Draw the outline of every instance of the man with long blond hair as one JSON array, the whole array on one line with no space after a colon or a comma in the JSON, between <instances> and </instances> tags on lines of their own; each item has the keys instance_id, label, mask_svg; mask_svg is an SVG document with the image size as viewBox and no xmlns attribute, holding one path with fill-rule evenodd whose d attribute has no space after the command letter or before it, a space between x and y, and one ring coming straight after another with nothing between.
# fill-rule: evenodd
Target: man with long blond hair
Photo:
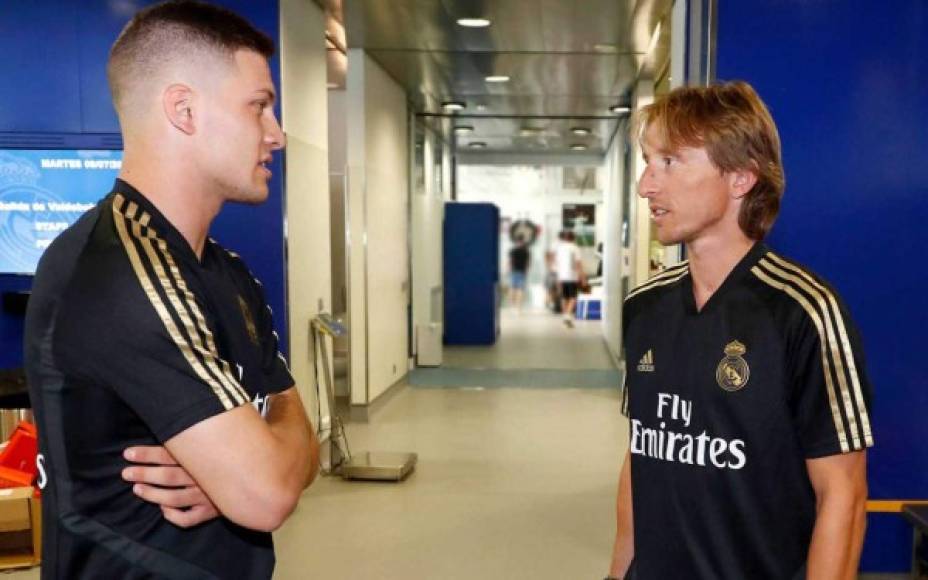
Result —
<instances>
[{"instance_id":1,"label":"man with long blond hair","mask_svg":"<svg viewBox=\"0 0 928 580\"><path fill-rule=\"evenodd\" d=\"M628 294L622 313L626 372L622 409L630 421L630 447L619 476L616 537L609 578L670 579L855 579L865 529L866 449L873 444L869 416L870 391L860 341L845 305L829 285L806 268L772 252L762 241L774 223L785 184L778 134L771 115L754 90L744 82L733 82L702 88L679 88L641 110L637 131L646 164L637 193L647 201L660 243L685 245L688 260L657 275Z\"/></svg>"}]
</instances>

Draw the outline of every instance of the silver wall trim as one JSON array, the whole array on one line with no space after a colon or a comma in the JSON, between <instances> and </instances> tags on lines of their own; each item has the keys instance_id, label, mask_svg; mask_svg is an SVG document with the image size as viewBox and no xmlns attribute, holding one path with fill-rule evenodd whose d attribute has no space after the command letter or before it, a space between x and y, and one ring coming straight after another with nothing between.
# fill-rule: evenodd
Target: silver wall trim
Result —
<instances>
[{"instance_id":1,"label":"silver wall trim","mask_svg":"<svg viewBox=\"0 0 928 580\"><path fill-rule=\"evenodd\" d=\"M706 86L716 80L717 38L717 0L688 0L687 52L687 73L686 84L696 86Z\"/></svg>"},{"instance_id":2,"label":"silver wall trim","mask_svg":"<svg viewBox=\"0 0 928 580\"><path fill-rule=\"evenodd\" d=\"M368 258L368 197L366 168L364 168L361 178L361 188L363 208L362 226L363 262L364 282L364 322L365 366L365 404L370 405L370 366L369 335L369 322L370 318L369 309L369 276L368 271L369 267Z\"/></svg>"},{"instance_id":3,"label":"silver wall trim","mask_svg":"<svg viewBox=\"0 0 928 580\"><path fill-rule=\"evenodd\" d=\"M347 335L347 342L346 379L349 403L351 402L352 386L352 348L353 334L350 330L352 318L351 297L351 230L350 184L349 169L347 164L344 169L343 180L343 201L344 213L343 217L345 228L344 234L345 238L344 264L345 274L345 298L344 302L346 314L346 327L350 329Z\"/></svg>"}]
</instances>

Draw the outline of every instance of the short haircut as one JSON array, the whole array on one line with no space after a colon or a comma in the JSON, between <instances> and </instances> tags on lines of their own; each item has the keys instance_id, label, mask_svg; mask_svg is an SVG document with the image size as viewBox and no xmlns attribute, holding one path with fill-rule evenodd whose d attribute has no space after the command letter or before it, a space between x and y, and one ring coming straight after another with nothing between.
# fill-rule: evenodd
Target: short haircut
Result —
<instances>
[{"instance_id":1,"label":"short haircut","mask_svg":"<svg viewBox=\"0 0 928 580\"><path fill-rule=\"evenodd\" d=\"M224 8L192 0L172 0L143 9L133 17L123 30L111 48L107 69L109 84L117 112L121 112L133 98L133 92L140 84L156 75L161 67L174 62L189 60L198 54L209 54L232 61L235 51L242 49L250 50L269 58L274 54L274 42L242 17Z\"/></svg>"},{"instance_id":2,"label":"short haircut","mask_svg":"<svg viewBox=\"0 0 928 580\"><path fill-rule=\"evenodd\" d=\"M766 106L751 86L742 80L703 87L680 87L658 98L639 112L635 132L639 139L650 125L656 127L665 143L671 150L686 147L704 147L712 163L723 172L749 170L757 176L757 182L744 198L738 218L739 226L750 239L761 240L766 236L776 219L785 186L785 178L782 164L780 139L774 122Z\"/></svg>"}]
</instances>

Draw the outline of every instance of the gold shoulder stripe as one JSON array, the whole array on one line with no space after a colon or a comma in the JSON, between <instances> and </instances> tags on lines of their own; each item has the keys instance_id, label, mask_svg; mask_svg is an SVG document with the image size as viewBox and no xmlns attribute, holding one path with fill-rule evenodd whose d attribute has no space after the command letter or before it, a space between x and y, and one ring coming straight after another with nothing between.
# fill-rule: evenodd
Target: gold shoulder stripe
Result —
<instances>
[{"instance_id":1,"label":"gold shoulder stripe","mask_svg":"<svg viewBox=\"0 0 928 580\"><path fill-rule=\"evenodd\" d=\"M822 351L823 361L827 360L826 356L830 354L830 360L837 378L840 391L840 397L848 424L854 449L861 449L859 432L849 389L846 372L836 340L833 318L823 295L798 276L779 267L765 257L759 263L767 270L785 280L811 297L817 307L821 326L818 327Z\"/></svg>"},{"instance_id":2,"label":"gold shoulder stripe","mask_svg":"<svg viewBox=\"0 0 928 580\"><path fill-rule=\"evenodd\" d=\"M657 287L673 283L685 277L689 273L687 260L654 276L639 286L634 289L626 296L625 301L637 295Z\"/></svg>"},{"instance_id":3,"label":"gold shoulder stripe","mask_svg":"<svg viewBox=\"0 0 928 580\"><path fill-rule=\"evenodd\" d=\"M769 285L786 293L800 304L812 320L819 334L819 341L827 393L829 401L829 405L842 452L847 452L851 450L841 414L833 380L832 368L827 347L827 332L819 312L794 285L794 278L782 272L765 259L761 259L751 270L754 275ZM771 273L782 276L790 281L783 281L772 278ZM856 449L860 445L856 437L856 431L852 431ZM769 275L761 266L765 267L770 273Z\"/></svg>"},{"instance_id":4,"label":"gold shoulder stripe","mask_svg":"<svg viewBox=\"0 0 928 580\"><path fill-rule=\"evenodd\" d=\"M129 213L133 216L138 207L132 204L127 209L127 213L123 214L122 209L125 204L125 199L122 195L116 194L113 205L114 223L121 241L136 275L145 293L169 334L185 359L191 366L198 377L211 388L226 410L234 407L226 393L214 377L210 376L195 355L192 346L182 335L174 322L168 309L157 292L143 264L137 248L127 228L127 222L131 221ZM133 222L137 228L141 225L137 222Z\"/></svg>"},{"instance_id":5,"label":"gold shoulder stripe","mask_svg":"<svg viewBox=\"0 0 928 580\"><path fill-rule=\"evenodd\" d=\"M165 290L183 321L189 335L195 340L197 351L202 354L206 363L219 378L225 388L240 405L247 402L249 397L232 372L228 362L220 357L212 332L209 328L193 294L189 289L164 240L157 237L156 232L149 230L149 235L155 242L162 258L167 265L173 279L182 294L185 308L180 305L177 294L169 282L164 286ZM166 280L166 275L150 243L145 240L146 250L159 276ZM188 315L188 311L193 316L198 333L194 332L194 324ZM205 337L206 344L201 340L201 336ZM217 368L217 363L221 368Z\"/></svg>"},{"instance_id":6,"label":"gold shoulder stripe","mask_svg":"<svg viewBox=\"0 0 928 580\"><path fill-rule=\"evenodd\" d=\"M832 355L838 364L839 371L838 376L845 398L846 407L854 406L860 417L863 438L867 446L873 446L872 433L869 418L860 383L859 374L848 336L845 322L839 306L833 292L800 267L770 252L766 256L787 270L797 274L811 286L817 290L821 299L826 300L834 317L828 317L837 333L837 341L834 334L830 334L833 349ZM854 405L848 401L846 381L849 377L853 391ZM841 352L836 351L840 346ZM848 410L852 418L853 413ZM842 365L842 360L846 366Z\"/></svg>"},{"instance_id":7,"label":"gold shoulder stripe","mask_svg":"<svg viewBox=\"0 0 928 580\"><path fill-rule=\"evenodd\" d=\"M232 374L228 362L221 358L215 346L212 333L207 326L204 318L192 294L187 287L168 249L165 241L157 237L157 232L150 228L143 234L137 224L133 224L136 237L141 243L165 293L193 342L194 350L200 354L206 366L232 397L237 404L244 404L249 398ZM177 286L184 294L184 303L183 305L163 266L154 244L167 264ZM196 320L196 328L190 316L191 312ZM204 344L201 334L205 336L207 345Z\"/></svg>"}]
</instances>

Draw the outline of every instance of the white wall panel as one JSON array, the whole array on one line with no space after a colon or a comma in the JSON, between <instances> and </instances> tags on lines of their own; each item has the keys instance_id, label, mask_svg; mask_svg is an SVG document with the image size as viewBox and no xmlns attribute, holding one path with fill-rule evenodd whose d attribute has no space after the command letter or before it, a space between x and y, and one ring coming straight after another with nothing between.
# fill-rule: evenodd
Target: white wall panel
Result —
<instances>
[{"instance_id":1,"label":"white wall panel","mask_svg":"<svg viewBox=\"0 0 928 580\"><path fill-rule=\"evenodd\" d=\"M330 307L331 277L330 266L326 72L326 51L324 41L324 18L321 9L310 0L280 0L281 26L281 95L283 128L287 135L286 159L287 279L290 332L290 363L292 372L313 421L317 421L315 409L318 402L313 388L309 341L309 321L318 313L320 300L325 310ZM322 417L329 415L323 400Z\"/></svg>"}]
</instances>

